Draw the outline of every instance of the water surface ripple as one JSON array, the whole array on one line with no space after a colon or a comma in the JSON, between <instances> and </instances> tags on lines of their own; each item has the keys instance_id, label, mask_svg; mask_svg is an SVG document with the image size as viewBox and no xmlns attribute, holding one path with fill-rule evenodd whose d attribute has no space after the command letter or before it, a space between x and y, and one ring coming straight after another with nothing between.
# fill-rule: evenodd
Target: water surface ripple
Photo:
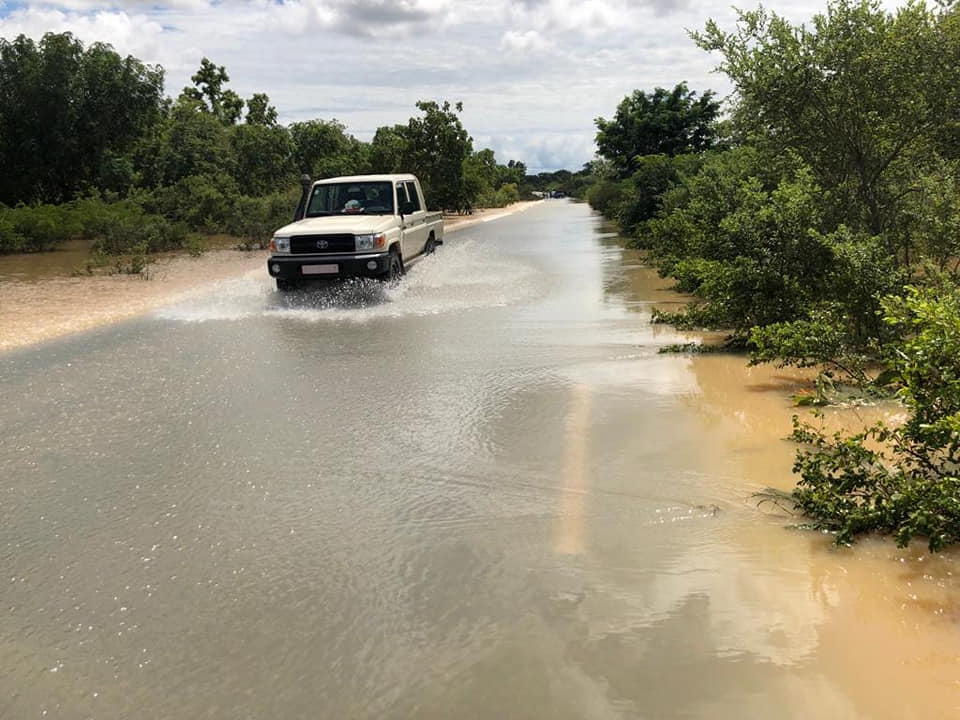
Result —
<instances>
[{"instance_id":1,"label":"water surface ripple","mask_svg":"<svg viewBox=\"0 0 960 720\"><path fill-rule=\"evenodd\" d=\"M207 292L141 319L0 356L0 718L742 718L749 717L924 718L960 716L960 622L955 553L927 558L880 541L836 551L823 536L786 529L791 519L757 510L750 494L769 486L790 488L789 393L798 380L733 358L661 355L659 348L691 338L649 322L652 306L674 307L680 298L618 243L585 206L557 201L459 233L395 287L356 282L280 297L260 272L211 284Z\"/></svg>"}]
</instances>

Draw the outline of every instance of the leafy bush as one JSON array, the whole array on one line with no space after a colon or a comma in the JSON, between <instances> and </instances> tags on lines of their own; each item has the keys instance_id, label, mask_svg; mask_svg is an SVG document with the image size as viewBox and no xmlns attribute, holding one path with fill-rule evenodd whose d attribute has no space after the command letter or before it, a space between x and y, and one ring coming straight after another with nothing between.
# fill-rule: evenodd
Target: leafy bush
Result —
<instances>
[{"instance_id":1,"label":"leafy bush","mask_svg":"<svg viewBox=\"0 0 960 720\"><path fill-rule=\"evenodd\" d=\"M205 240L202 236L195 233L188 234L184 243L184 247L192 257L200 257L207 249Z\"/></svg>"},{"instance_id":2,"label":"leafy bush","mask_svg":"<svg viewBox=\"0 0 960 720\"><path fill-rule=\"evenodd\" d=\"M630 179L630 189L621 201L617 213L617 219L623 231L632 235L642 232L646 222L655 216L661 207L664 194L681 181L682 177L694 175L702 162L698 155L681 155L672 157L664 154L639 157L635 159L636 169Z\"/></svg>"},{"instance_id":3,"label":"leafy bush","mask_svg":"<svg viewBox=\"0 0 960 720\"><path fill-rule=\"evenodd\" d=\"M498 208L507 206L520 200L520 193L517 185L513 183L507 183L495 190L489 188L478 195L477 204L479 207L492 208Z\"/></svg>"},{"instance_id":4,"label":"leafy bush","mask_svg":"<svg viewBox=\"0 0 960 720\"><path fill-rule=\"evenodd\" d=\"M0 253L9 253L22 252L25 246L25 239L17 230L11 214L3 208L0 208Z\"/></svg>"},{"instance_id":5,"label":"leafy bush","mask_svg":"<svg viewBox=\"0 0 960 720\"><path fill-rule=\"evenodd\" d=\"M170 186L157 189L154 194L153 209L168 218L184 223L191 229L206 233L228 232L235 212L234 201L239 195L236 185L230 178L223 176L192 175L181 179Z\"/></svg>"},{"instance_id":6,"label":"leafy bush","mask_svg":"<svg viewBox=\"0 0 960 720\"><path fill-rule=\"evenodd\" d=\"M620 207L629 194L629 183L610 180L601 180L587 190L586 199L592 208L597 211L615 219Z\"/></svg>"},{"instance_id":7,"label":"leafy bush","mask_svg":"<svg viewBox=\"0 0 960 720\"><path fill-rule=\"evenodd\" d=\"M842 227L824 239L832 249L834 260L827 272L827 282L819 297L807 298L798 318L753 328L750 333L751 363L772 362L779 366L818 367L823 370L818 381L822 387L832 386L836 379L873 393L877 380L866 371L883 347L899 340L891 327L882 321L881 299L896 292L906 284L907 275L887 252L880 238L857 235ZM876 376L883 380L884 372Z\"/></svg>"},{"instance_id":8,"label":"leafy bush","mask_svg":"<svg viewBox=\"0 0 960 720\"><path fill-rule=\"evenodd\" d=\"M838 433L827 438L819 428L795 419L794 439L807 447L798 451L794 470L802 476L794 495L800 509L812 519L815 526L837 532L837 543L851 543L857 535L874 531L893 534L898 545L905 546L915 537L926 537L931 553L960 540L960 289L948 282L936 287L908 288L903 296L888 297L883 303L885 322L906 339L886 356L885 366L901 385L899 396L910 413L905 423L895 428L881 422L851 437Z\"/></svg>"},{"instance_id":9,"label":"leafy bush","mask_svg":"<svg viewBox=\"0 0 960 720\"><path fill-rule=\"evenodd\" d=\"M298 197L296 192L291 191L287 193L279 193L264 197L237 196L234 201L233 212L227 224L227 230L232 234L243 238L242 249L248 250L257 249L266 249L274 231L292 221Z\"/></svg>"},{"instance_id":10,"label":"leafy bush","mask_svg":"<svg viewBox=\"0 0 960 720\"><path fill-rule=\"evenodd\" d=\"M133 212L114 215L103 229L101 236L94 243L92 249L94 253L105 255L146 254L182 248L187 240L189 229L182 223L172 223L159 215L145 215Z\"/></svg>"},{"instance_id":11,"label":"leafy bush","mask_svg":"<svg viewBox=\"0 0 960 720\"><path fill-rule=\"evenodd\" d=\"M851 380L859 382L865 381L865 367L870 358L860 347L851 346L847 323L841 308L826 304L809 312L809 317L789 322L774 323L766 326L753 328L750 335L751 351L751 364L771 362L780 367L791 365L798 367L834 367Z\"/></svg>"},{"instance_id":12,"label":"leafy bush","mask_svg":"<svg viewBox=\"0 0 960 720\"><path fill-rule=\"evenodd\" d=\"M67 208L53 205L37 205L31 206L21 205L15 208L0 208L0 252L38 252L51 249L79 233L80 228Z\"/></svg>"}]
</instances>

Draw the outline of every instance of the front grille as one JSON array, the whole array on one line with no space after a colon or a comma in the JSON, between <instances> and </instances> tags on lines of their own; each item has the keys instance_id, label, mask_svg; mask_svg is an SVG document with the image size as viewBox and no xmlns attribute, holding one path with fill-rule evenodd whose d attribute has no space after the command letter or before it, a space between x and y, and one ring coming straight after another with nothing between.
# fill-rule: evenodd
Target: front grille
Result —
<instances>
[{"instance_id":1,"label":"front grille","mask_svg":"<svg viewBox=\"0 0 960 720\"><path fill-rule=\"evenodd\" d=\"M306 235L292 236L290 241L291 254L318 254L355 252L355 245L354 234L332 234L330 235Z\"/></svg>"}]
</instances>

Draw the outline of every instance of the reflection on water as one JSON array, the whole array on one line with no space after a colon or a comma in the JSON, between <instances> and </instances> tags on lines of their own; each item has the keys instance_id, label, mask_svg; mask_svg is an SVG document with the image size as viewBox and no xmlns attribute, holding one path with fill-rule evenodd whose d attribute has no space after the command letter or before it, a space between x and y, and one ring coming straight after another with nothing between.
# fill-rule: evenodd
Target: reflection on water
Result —
<instances>
[{"instance_id":1,"label":"reflection on water","mask_svg":"<svg viewBox=\"0 0 960 720\"><path fill-rule=\"evenodd\" d=\"M572 390L571 405L565 425L564 439L565 445L561 493L562 501L559 513L556 546L558 552L568 554L581 554L584 549L584 503L588 488L587 475L589 471L588 443L591 421L591 389L585 385L575 385Z\"/></svg>"},{"instance_id":2,"label":"reflection on water","mask_svg":"<svg viewBox=\"0 0 960 720\"><path fill-rule=\"evenodd\" d=\"M806 379L729 356L662 356L659 348L695 337L649 323L650 306L663 301L662 281L598 232L598 220L582 205L546 202L521 215L464 231L395 287L358 284L279 296L262 272L219 282L138 322L0 357L4 397L0 411L0 717L44 717L671 718L946 718L960 715L960 618L956 552L931 557L877 540L837 550L826 536L788 528L791 519L758 511L750 495L767 487L791 488L790 393Z\"/></svg>"}]
</instances>

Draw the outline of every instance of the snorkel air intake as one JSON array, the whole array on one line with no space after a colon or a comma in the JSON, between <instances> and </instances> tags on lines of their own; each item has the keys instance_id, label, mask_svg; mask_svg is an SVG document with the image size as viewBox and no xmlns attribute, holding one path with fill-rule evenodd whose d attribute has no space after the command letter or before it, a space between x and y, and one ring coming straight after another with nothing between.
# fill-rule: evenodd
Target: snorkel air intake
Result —
<instances>
[{"instance_id":1,"label":"snorkel air intake","mask_svg":"<svg viewBox=\"0 0 960 720\"><path fill-rule=\"evenodd\" d=\"M309 174L303 174L300 179L300 183L302 188L301 196L295 212L294 221L298 221L304 217L306 212L312 180Z\"/></svg>"}]
</instances>

